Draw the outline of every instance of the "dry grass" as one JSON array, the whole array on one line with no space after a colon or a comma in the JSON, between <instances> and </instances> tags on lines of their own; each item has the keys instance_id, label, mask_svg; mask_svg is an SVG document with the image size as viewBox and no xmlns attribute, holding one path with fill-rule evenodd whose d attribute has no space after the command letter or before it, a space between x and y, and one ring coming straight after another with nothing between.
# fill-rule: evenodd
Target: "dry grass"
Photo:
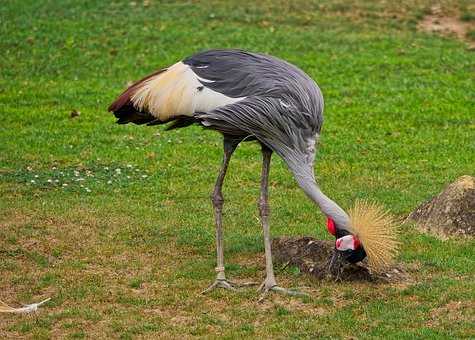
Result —
<instances>
[{"instance_id":1,"label":"dry grass","mask_svg":"<svg viewBox=\"0 0 475 340\"><path fill-rule=\"evenodd\" d=\"M463 20L464 16L460 11L453 8L448 9L444 9L439 5L434 5L430 7L430 11L422 18L418 24L418 29L422 31L441 35L443 36L454 37L468 43L469 48L475 48L475 36L471 36L470 33L475 30L475 17L465 16L471 20ZM475 5L473 5L471 10L475 10Z\"/></svg>"},{"instance_id":2,"label":"dry grass","mask_svg":"<svg viewBox=\"0 0 475 340\"><path fill-rule=\"evenodd\" d=\"M259 305L258 294L252 288L235 293L217 291L205 296L198 294L214 280L215 253L213 220L209 197L221 159L221 138L196 127L168 133L136 126L116 126L105 108L128 82L203 48L236 47L273 54L297 64L318 81L326 97L326 120L316 167L321 188L345 207L361 196L385 203L397 215L403 215L446 183L473 168L473 116L470 105L473 82L467 75L474 68L470 53L458 41L416 32L417 23L430 9L431 1L304 1L224 2L94 1L27 1L4 3L0 7L0 46L3 52L0 62L0 110L2 114L0 162L0 300L13 306L53 298L34 315L0 315L0 338L249 338L390 337L399 338L470 337L473 325L469 314L455 312L457 323L444 322L453 317L443 313L432 323L431 312L458 300L465 306L473 297L473 241L464 240L441 241L406 227L402 230L402 250L399 259L409 269L413 281L393 284L315 282L292 268L277 269L277 280L283 287L302 287L311 297L302 299L274 296ZM232 161L225 188L225 250L227 276L235 281L262 281L264 268L262 239L256 211L260 165L257 145L241 145ZM272 234L327 237L322 217L295 184L283 163L275 156L271 173ZM470 13L464 1L443 1L442 8ZM73 109L82 113L71 119Z\"/></svg>"}]
</instances>

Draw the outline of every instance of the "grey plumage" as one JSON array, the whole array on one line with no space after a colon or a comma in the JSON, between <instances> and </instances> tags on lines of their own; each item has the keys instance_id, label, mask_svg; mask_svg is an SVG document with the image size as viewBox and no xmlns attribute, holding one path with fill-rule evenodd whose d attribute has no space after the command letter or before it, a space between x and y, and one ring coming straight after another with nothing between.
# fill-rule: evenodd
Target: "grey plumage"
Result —
<instances>
[{"instance_id":1,"label":"grey plumage","mask_svg":"<svg viewBox=\"0 0 475 340\"><path fill-rule=\"evenodd\" d=\"M247 97L235 104L226 106L207 113L209 119L220 120L220 117L226 117L226 122L234 126L238 129L247 128L239 124L246 122L237 121L232 123L233 110L247 112L255 122L248 132L252 134L258 133L264 135L274 132L279 135L283 133L289 137L285 142L298 143L309 138L314 138L320 131L323 121L323 98L317 84L302 71L293 65L274 57L237 50L213 50L197 54L182 61L189 66L198 76L209 81L200 81L204 86L234 98ZM198 114L198 118L204 118Z\"/></svg>"},{"instance_id":2,"label":"grey plumage","mask_svg":"<svg viewBox=\"0 0 475 340\"><path fill-rule=\"evenodd\" d=\"M207 112L196 112L194 115L203 125L230 135L246 135L254 137L281 156L290 168L299 184L309 197L316 202L325 214L334 219L340 229L347 229L349 218L342 209L322 193L316 184L313 168L317 142L323 122L323 113L324 101L318 85L300 69L293 65L274 57L237 50L212 50L187 58L183 62L191 66L194 72L200 77L211 81L202 81L202 84L218 92L234 97L247 97L241 101Z\"/></svg>"},{"instance_id":3,"label":"grey plumage","mask_svg":"<svg viewBox=\"0 0 475 340\"><path fill-rule=\"evenodd\" d=\"M238 144L244 140L256 140L262 144L263 164L259 210L264 233L266 258L266 279L262 287L265 292L272 290L288 292L276 285L272 267L268 213L268 179L271 155L273 151L283 158L302 189L318 206L327 217L335 222L338 238L349 233L349 217L336 203L323 194L316 183L313 169L317 142L323 123L323 97L317 84L299 68L280 59L267 55L228 49L201 52L143 79L129 87L109 108L122 123L132 122L138 124L148 123L152 125L171 122L167 129L173 129L195 124L221 132L224 137L224 159L212 196L215 214L217 249L217 279L209 289L220 287L232 289L234 285L226 279L224 271L222 224L222 212L223 198L221 190L229 161Z\"/></svg>"}]
</instances>

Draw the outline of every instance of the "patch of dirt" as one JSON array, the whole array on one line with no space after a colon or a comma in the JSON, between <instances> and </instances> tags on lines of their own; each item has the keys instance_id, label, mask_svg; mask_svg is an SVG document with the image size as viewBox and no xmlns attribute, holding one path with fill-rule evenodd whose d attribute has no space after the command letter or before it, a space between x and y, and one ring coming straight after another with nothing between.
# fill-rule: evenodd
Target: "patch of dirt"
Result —
<instances>
[{"instance_id":1,"label":"patch of dirt","mask_svg":"<svg viewBox=\"0 0 475 340\"><path fill-rule=\"evenodd\" d=\"M311 237L283 237L274 239L272 243L273 255L277 262L298 267L301 272L311 275L315 279L321 280L334 277L329 268L329 262L333 254L334 248L334 241L318 240ZM396 283L408 280L408 274L399 266L395 266L382 273L371 272L364 260L358 264L347 264L342 267L338 277L341 281L351 281L376 282Z\"/></svg>"},{"instance_id":2,"label":"patch of dirt","mask_svg":"<svg viewBox=\"0 0 475 340\"><path fill-rule=\"evenodd\" d=\"M430 14L426 15L418 24L418 28L420 31L438 34L444 36L455 37L466 42L470 49L475 49L475 41L470 41L467 35L469 31L475 29L475 23L472 21L462 21L458 15L447 13L438 5L433 5L430 10Z\"/></svg>"},{"instance_id":3,"label":"patch of dirt","mask_svg":"<svg viewBox=\"0 0 475 340\"><path fill-rule=\"evenodd\" d=\"M443 239L453 236L475 236L475 177L469 176L462 176L454 182L450 184L439 194L428 201L423 203L414 210L406 219L407 222L415 222L422 231L428 232Z\"/></svg>"},{"instance_id":4,"label":"patch of dirt","mask_svg":"<svg viewBox=\"0 0 475 340\"><path fill-rule=\"evenodd\" d=\"M471 301L451 301L445 305L432 309L430 313L430 317L429 326L436 326L443 322L447 322L454 323L466 320L468 320L471 322L475 322L475 318L473 314L473 310L475 309L475 302Z\"/></svg>"}]
</instances>

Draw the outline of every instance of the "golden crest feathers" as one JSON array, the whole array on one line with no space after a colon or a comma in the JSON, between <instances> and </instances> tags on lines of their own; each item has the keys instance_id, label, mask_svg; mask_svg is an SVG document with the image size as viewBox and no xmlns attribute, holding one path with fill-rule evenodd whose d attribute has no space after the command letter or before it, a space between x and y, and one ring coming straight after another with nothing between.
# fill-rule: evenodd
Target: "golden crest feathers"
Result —
<instances>
[{"instance_id":1,"label":"golden crest feathers","mask_svg":"<svg viewBox=\"0 0 475 340\"><path fill-rule=\"evenodd\" d=\"M367 255L370 268L375 271L380 271L389 267L393 262L398 252L399 245L398 236L399 233L395 219L385 208L378 204L360 200L355 202L355 205L349 210L350 224L350 232L358 238L363 246Z\"/></svg>"}]
</instances>

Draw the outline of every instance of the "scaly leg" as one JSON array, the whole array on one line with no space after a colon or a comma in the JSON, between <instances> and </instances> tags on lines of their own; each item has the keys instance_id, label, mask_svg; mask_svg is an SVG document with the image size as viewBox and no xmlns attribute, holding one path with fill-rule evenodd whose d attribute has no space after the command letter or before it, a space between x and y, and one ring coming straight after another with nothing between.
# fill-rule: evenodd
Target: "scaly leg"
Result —
<instances>
[{"instance_id":1,"label":"scaly leg","mask_svg":"<svg viewBox=\"0 0 475 340\"><path fill-rule=\"evenodd\" d=\"M225 274L224 261L223 240L222 217L222 209L224 201L222 193L222 187L230 159L233 153L241 140L238 140L224 137L224 154L223 163L220 172L216 181L215 187L211 197L214 209L216 232L217 265L215 269L217 273L216 281L201 293L206 293L216 288L223 288L233 290L239 286L251 285L251 283L247 284L236 284L231 282L226 279Z\"/></svg>"},{"instance_id":2,"label":"scaly leg","mask_svg":"<svg viewBox=\"0 0 475 340\"><path fill-rule=\"evenodd\" d=\"M263 300L269 291L274 291L290 295L306 295L297 291L290 290L277 286L274 274L272 259L271 248L270 229L268 220L269 216L268 191L268 181L272 151L262 144L263 163L261 179L261 189L259 203L259 210L264 236L266 268L266 278L258 290L263 292L259 301Z\"/></svg>"}]
</instances>

